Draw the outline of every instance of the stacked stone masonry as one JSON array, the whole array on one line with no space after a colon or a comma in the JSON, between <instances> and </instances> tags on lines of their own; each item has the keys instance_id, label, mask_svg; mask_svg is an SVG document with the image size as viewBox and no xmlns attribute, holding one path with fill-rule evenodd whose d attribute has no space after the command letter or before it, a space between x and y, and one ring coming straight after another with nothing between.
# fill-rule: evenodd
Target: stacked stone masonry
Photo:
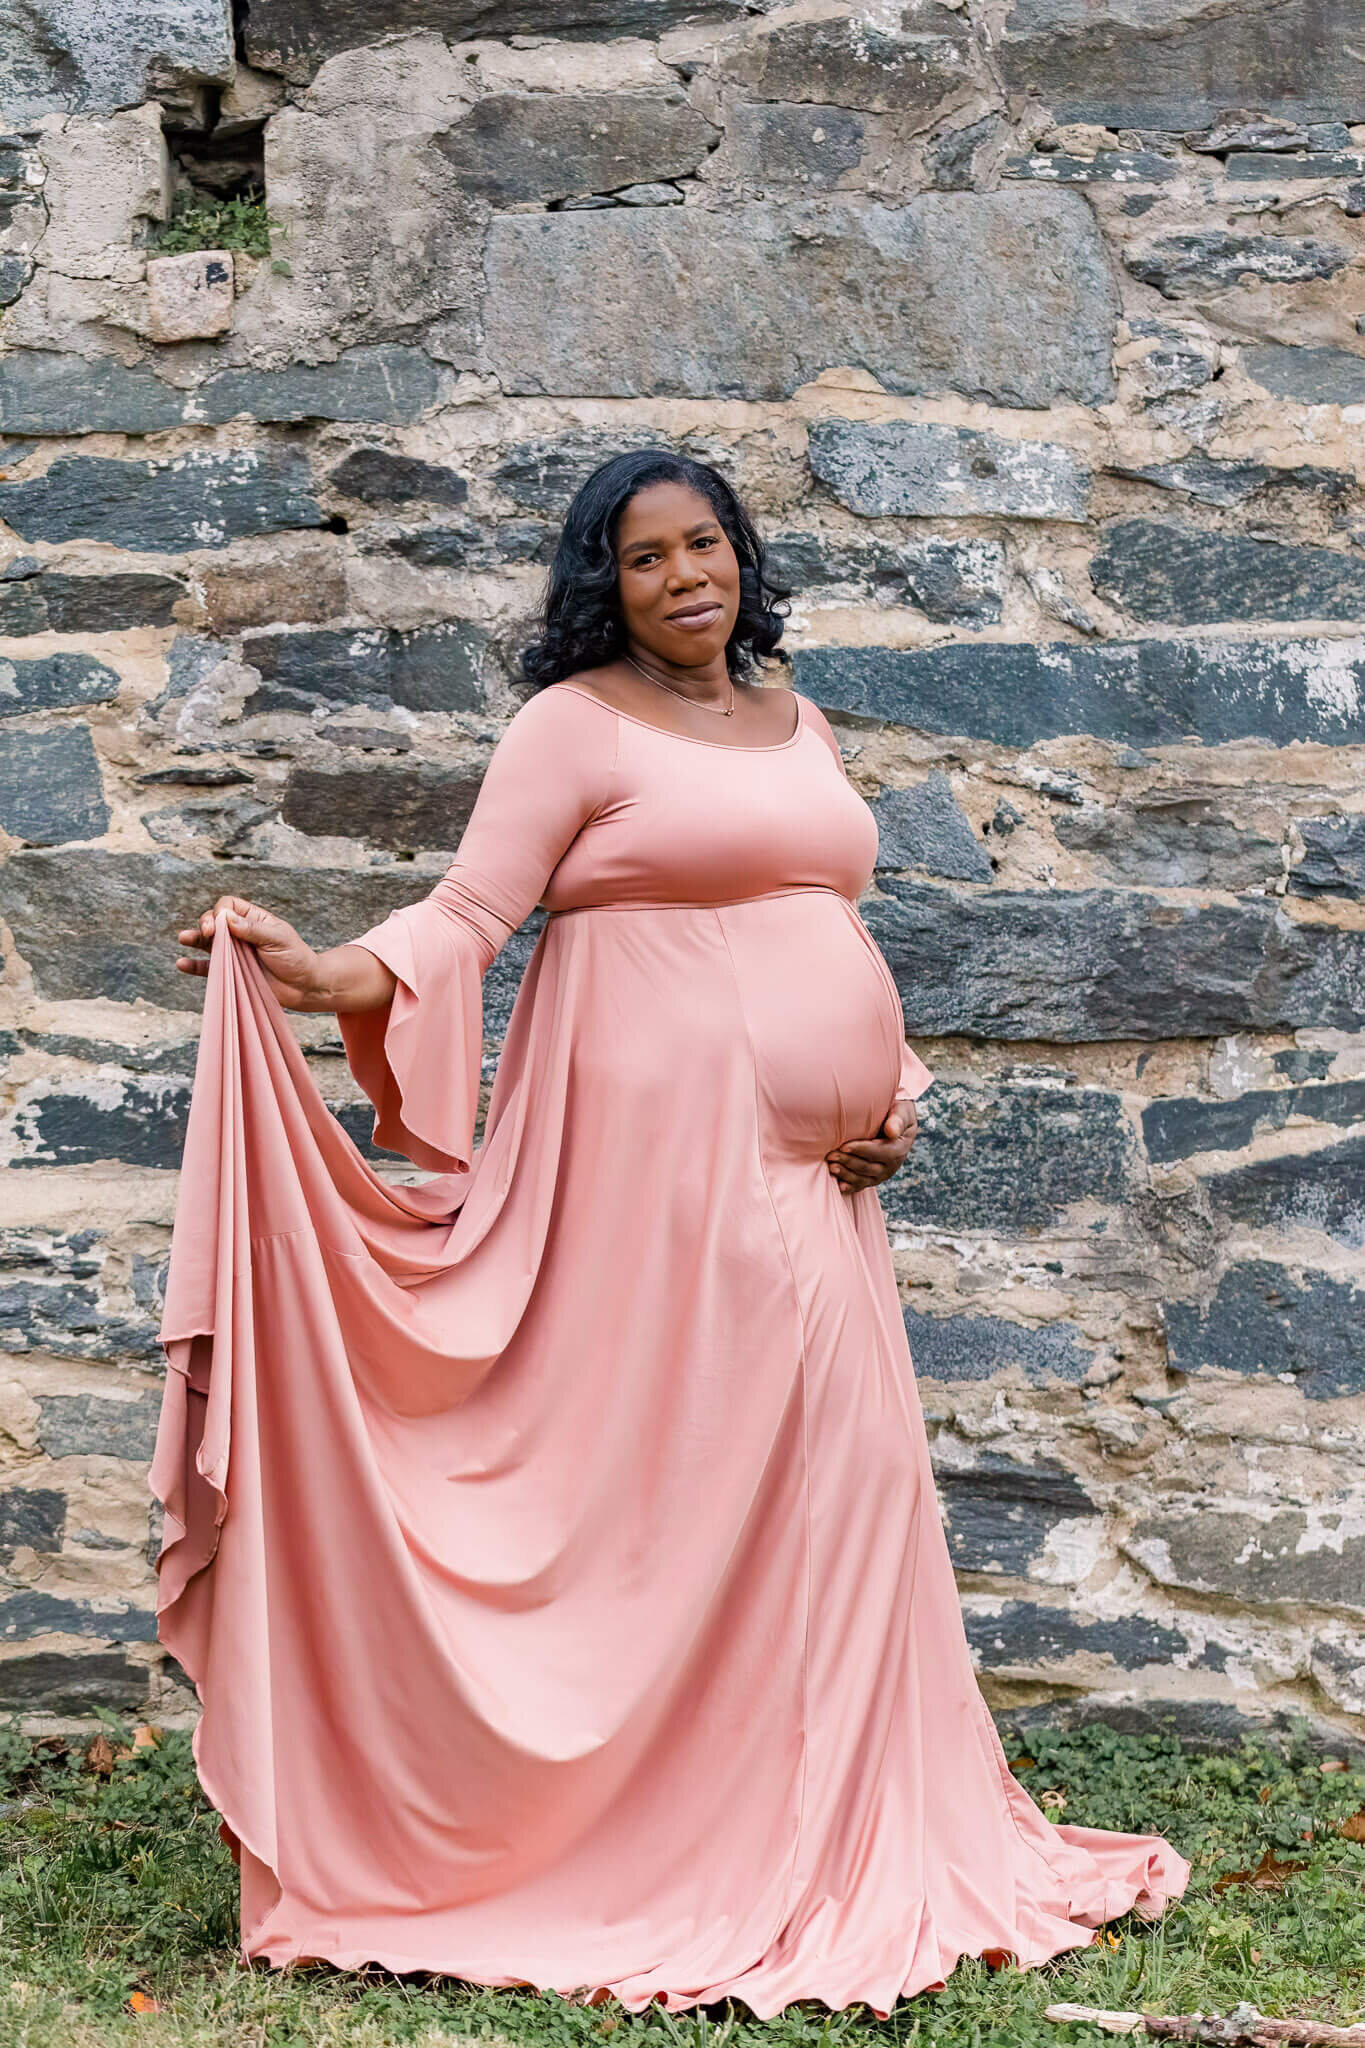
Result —
<instances>
[{"instance_id":1,"label":"stacked stone masonry","mask_svg":"<svg viewBox=\"0 0 1365 2048\"><path fill-rule=\"evenodd\" d=\"M860 907L898 977L909 1034L936 1072L918 1146L883 1196L971 1641L996 1708L1179 1727L1205 1738L1303 1713L1334 1739L1365 1739L1365 495L1365 64L1355 0L1165 0L1145 12L1114 0L713 0L406 0L379 10L348 0L196 0L118 10L34 0L0 36L0 1106L0 1712L57 1727L102 1707L189 1719L194 1694L156 1645L147 1467L161 1388L158 1318L201 989L173 971L175 927L229 887L270 903L325 945L426 892L454 852L494 741L518 702L514 664L563 506L604 454L662 439L722 466L750 500L791 583L793 681L826 711L882 832L879 871ZM229 324L197 335L154 340L198 303L148 273L178 188L237 160L262 165L272 253L232 256ZM323 1090L363 1149L370 1130L330 1018L298 1023ZM531 918L486 981L486 1079L539 921Z\"/></svg>"}]
</instances>

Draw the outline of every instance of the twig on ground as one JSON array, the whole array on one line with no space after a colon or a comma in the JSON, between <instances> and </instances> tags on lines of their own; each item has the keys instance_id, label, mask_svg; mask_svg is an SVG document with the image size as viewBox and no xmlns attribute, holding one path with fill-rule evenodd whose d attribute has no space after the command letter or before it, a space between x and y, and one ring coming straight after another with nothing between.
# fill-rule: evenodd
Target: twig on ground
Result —
<instances>
[{"instance_id":1,"label":"twig on ground","mask_svg":"<svg viewBox=\"0 0 1365 2048\"><path fill-rule=\"evenodd\" d=\"M1365 2024L1340 2027L1303 2018L1278 2019L1267 2017L1249 2004L1238 2004L1229 2015L1152 2015L1062 2003L1047 2007L1044 2016L1054 2022L1085 2022L1115 2034L1130 2035L1141 2032L1150 2037L1209 2044L1209 2048L1365 2048Z\"/></svg>"}]
</instances>

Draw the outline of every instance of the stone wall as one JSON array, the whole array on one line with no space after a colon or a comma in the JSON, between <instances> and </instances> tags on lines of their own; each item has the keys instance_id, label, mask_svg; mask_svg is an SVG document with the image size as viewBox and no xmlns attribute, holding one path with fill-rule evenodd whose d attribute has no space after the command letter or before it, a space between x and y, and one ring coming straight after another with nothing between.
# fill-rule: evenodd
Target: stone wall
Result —
<instances>
[{"instance_id":1,"label":"stone wall","mask_svg":"<svg viewBox=\"0 0 1365 2048\"><path fill-rule=\"evenodd\" d=\"M200 990L172 970L176 925L228 887L261 897L325 945L426 892L455 849L491 745L516 703L512 663L568 495L604 453L662 438L721 464L748 496L799 592L789 635L796 684L826 710L881 827L881 869L861 908L898 976L909 1033L936 1071L920 1144L884 1196L972 1643L994 1704L1224 1731L1288 1711L1365 1734L1365 1041L1365 715L1365 64L1354 0L995 0L686 6L685 0L254 1L233 24L221 0L122 10L31 0L1 47L0 730L4 1207L0 1228L0 1707L46 1725L103 1703L172 1718L195 1703L156 1645L146 1469L160 1395L159 1309ZM270 256L158 259L152 243L178 188L240 191L262 176L275 236ZM362 1145L369 1130L329 1018L299 1024L325 1092ZM531 921L487 979L487 1073L538 922Z\"/></svg>"}]
</instances>

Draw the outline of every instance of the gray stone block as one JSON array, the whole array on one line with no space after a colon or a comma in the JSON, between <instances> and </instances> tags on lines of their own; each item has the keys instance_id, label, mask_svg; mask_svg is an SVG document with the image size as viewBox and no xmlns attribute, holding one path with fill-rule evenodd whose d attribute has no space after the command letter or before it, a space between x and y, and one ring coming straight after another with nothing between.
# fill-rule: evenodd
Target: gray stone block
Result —
<instances>
[{"instance_id":1,"label":"gray stone block","mask_svg":"<svg viewBox=\"0 0 1365 2048\"><path fill-rule=\"evenodd\" d=\"M684 99L647 92L493 93L476 100L464 118L438 138L437 145L463 186L499 205L611 191L645 182L692 175L718 141L721 134Z\"/></svg>"},{"instance_id":2,"label":"gray stone block","mask_svg":"<svg viewBox=\"0 0 1365 2048\"><path fill-rule=\"evenodd\" d=\"M447 505L464 504L469 493L466 479L453 470L379 447L355 449L327 474L326 483L333 490L370 506L403 505L418 502Z\"/></svg>"},{"instance_id":3,"label":"gray stone block","mask_svg":"<svg viewBox=\"0 0 1365 2048\"><path fill-rule=\"evenodd\" d=\"M174 1170L180 1166L189 1108L189 1079L117 1072L104 1065L98 1074L66 1081L26 1095L13 1112L14 1151L9 1162L11 1170L45 1165L80 1166L112 1161L145 1168Z\"/></svg>"},{"instance_id":4,"label":"gray stone block","mask_svg":"<svg viewBox=\"0 0 1365 2048\"><path fill-rule=\"evenodd\" d=\"M54 1458L73 1456L110 1456L142 1463L149 1462L154 1448L161 1399L147 1394L127 1402L96 1394L64 1395L38 1393L35 1398L39 1409L38 1442L47 1456Z\"/></svg>"},{"instance_id":5,"label":"gray stone block","mask_svg":"<svg viewBox=\"0 0 1365 2048\"><path fill-rule=\"evenodd\" d=\"M514 445L494 468L491 479L496 488L518 505L530 510L561 516L578 490L598 467L618 453L664 445L661 436L650 431L623 427L620 432L575 430Z\"/></svg>"},{"instance_id":6,"label":"gray stone block","mask_svg":"<svg viewBox=\"0 0 1365 2048\"><path fill-rule=\"evenodd\" d=\"M0 1639L27 1640L46 1634L73 1634L115 1643L157 1641L156 1615L153 1609L126 1608L119 1610L96 1609L83 1602L31 1589L0 1599Z\"/></svg>"},{"instance_id":7,"label":"gray stone block","mask_svg":"<svg viewBox=\"0 0 1365 2048\"><path fill-rule=\"evenodd\" d=\"M1283 1508L1263 1518L1225 1509L1209 1500L1195 1512L1162 1512L1142 1518L1120 1547L1165 1587L1233 1598L1239 1603L1300 1603L1365 1612L1365 1538L1354 1532L1349 1510L1328 1505L1313 1509Z\"/></svg>"},{"instance_id":8,"label":"gray stone block","mask_svg":"<svg viewBox=\"0 0 1365 2048\"><path fill-rule=\"evenodd\" d=\"M220 0L176 0L173 6L155 5L121 10L115 19L68 0L27 0L0 20L0 118L10 126L28 129L49 113L103 114L163 95L173 99L205 83L226 84L234 72L231 10Z\"/></svg>"},{"instance_id":9,"label":"gray stone block","mask_svg":"<svg viewBox=\"0 0 1365 2048\"><path fill-rule=\"evenodd\" d=\"M1136 519L1109 523L1089 567L1094 588L1138 621L1197 626L1239 620L1360 620L1365 614L1365 560L1343 550L1299 545L1181 526L1169 521Z\"/></svg>"},{"instance_id":10,"label":"gray stone block","mask_svg":"<svg viewBox=\"0 0 1365 2048\"><path fill-rule=\"evenodd\" d=\"M1329 500L1346 499L1357 486L1350 472L1302 465L1293 468L1268 466L1245 458L1218 458L1197 447L1184 457L1167 462L1131 465L1111 460L1103 466L1108 473L1146 482L1211 505L1226 507L1238 506L1269 490L1293 488L1311 491ZM1199 537L1204 540L1211 538L1206 532Z\"/></svg>"},{"instance_id":11,"label":"gray stone block","mask_svg":"<svg viewBox=\"0 0 1365 2048\"><path fill-rule=\"evenodd\" d=\"M950 644L934 648L798 647L793 654L795 684L825 710L1018 748L1068 734L1086 734L1140 748L1193 740L1210 746L1252 737L1276 744L1313 740L1329 745L1358 744L1365 738L1365 639L1235 639L1208 638L1113 641L1089 647L1071 642Z\"/></svg>"},{"instance_id":12,"label":"gray stone block","mask_svg":"<svg viewBox=\"0 0 1365 2048\"><path fill-rule=\"evenodd\" d=\"M385 700L415 711L461 711L477 709L483 704L483 663L489 635L467 621L403 631L392 628L324 628L283 633L252 633L242 637L242 659L261 674L264 685L249 699L248 710L311 708L319 699L348 703Z\"/></svg>"},{"instance_id":13,"label":"gray stone block","mask_svg":"<svg viewBox=\"0 0 1365 2048\"><path fill-rule=\"evenodd\" d=\"M1342 53L1360 27L1356 0L1285 0L1285 5L1240 7L1232 33L1227 13L1209 9L1203 0L1164 0L1160 8L1134 7L1125 0L1015 0L997 54L1009 88L1039 94L1057 121L1180 132L1206 126L1231 108L1248 108L1295 120L1356 122L1365 117L1365 85L1358 65L1343 64Z\"/></svg>"},{"instance_id":14,"label":"gray stone block","mask_svg":"<svg viewBox=\"0 0 1365 2048\"><path fill-rule=\"evenodd\" d=\"M143 1708L148 1696L148 1670L115 1653L68 1654L57 1652L41 1652L0 1661L0 1713L41 1713L55 1715L89 1715L97 1706L121 1713Z\"/></svg>"},{"instance_id":15,"label":"gray stone block","mask_svg":"<svg viewBox=\"0 0 1365 2048\"><path fill-rule=\"evenodd\" d=\"M1365 816L1354 814L1340 817L1306 818L1294 821L1306 847L1303 860L1290 870L1289 893L1307 896L1329 894L1358 900L1365 895Z\"/></svg>"},{"instance_id":16,"label":"gray stone block","mask_svg":"<svg viewBox=\"0 0 1365 2048\"><path fill-rule=\"evenodd\" d=\"M1052 1461L1026 1465L1007 1456L986 1452L967 1468L937 1462L935 1466L936 1491L943 1508L950 1552L957 1571L1027 1578L1032 1566L1045 1557L1050 1536L1067 1522L1094 1517L1098 1510L1077 1478Z\"/></svg>"},{"instance_id":17,"label":"gray stone block","mask_svg":"<svg viewBox=\"0 0 1365 2048\"><path fill-rule=\"evenodd\" d=\"M1071 450L1060 444L1010 439L990 432L931 422L901 421L874 423L823 418L810 427L808 443L811 471L845 506L862 515L928 517L987 515L1084 522L1090 475Z\"/></svg>"},{"instance_id":18,"label":"gray stone block","mask_svg":"<svg viewBox=\"0 0 1365 2048\"><path fill-rule=\"evenodd\" d=\"M987 882L993 878L992 866L952 791L948 776L941 770L933 770L923 784L904 789L884 789L871 806L880 832L877 868L892 871L916 870L946 878Z\"/></svg>"},{"instance_id":19,"label":"gray stone block","mask_svg":"<svg viewBox=\"0 0 1365 2048\"><path fill-rule=\"evenodd\" d=\"M209 375L199 385L173 386L149 368L125 365L110 357L91 358L52 351L14 350L0 359L0 432L64 436L87 432L155 433L182 424L221 424L241 416L267 423L293 423L311 419L401 423L415 420L448 389L451 375L418 348L398 344L352 347L330 362L289 364L278 369L226 368Z\"/></svg>"},{"instance_id":20,"label":"gray stone block","mask_svg":"<svg viewBox=\"0 0 1365 2048\"><path fill-rule=\"evenodd\" d=\"M491 223L486 251L488 359L507 392L595 396L662 395L784 397L831 366L863 366L897 392L957 391L1005 405L1046 406L1063 397L1100 405L1114 394L1110 346L1119 303L1096 223L1079 196L1021 189L989 193L924 193L901 208L818 200L748 203L709 217L702 241L688 209L499 215Z\"/></svg>"},{"instance_id":21,"label":"gray stone block","mask_svg":"<svg viewBox=\"0 0 1365 2048\"><path fill-rule=\"evenodd\" d=\"M1326 179L1359 178L1365 170L1365 153L1348 150L1305 150L1294 152L1229 151L1224 162L1225 175L1233 182L1286 183L1301 179Z\"/></svg>"},{"instance_id":22,"label":"gray stone block","mask_svg":"<svg viewBox=\"0 0 1365 2048\"><path fill-rule=\"evenodd\" d=\"M1079 1656L1103 1658L1125 1672L1190 1660L1191 1646L1184 1634L1136 1614L1089 1622L1061 1608L1030 1601L1007 1600L996 1614L966 1606L964 1621L969 1642L985 1671L1062 1663ZM1196 1661L1205 1669L1223 1669L1226 1655L1213 1647Z\"/></svg>"},{"instance_id":23,"label":"gray stone block","mask_svg":"<svg viewBox=\"0 0 1365 2048\"><path fill-rule=\"evenodd\" d=\"M1265 343L1240 349L1240 366L1250 379L1274 395L1304 404L1349 406L1365 403L1365 355L1339 348Z\"/></svg>"},{"instance_id":24,"label":"gray stone block","mask_svg":"<svg viewBox=\"0 0 1365 2048\"><path fill-rule=\"evenodd\" d=\"M1114 1205L1128 1194L1135 1142L1119 1096L1100 1089L1017 1083L995 1088L970 1088L939 1080L925 1102L928 1133L881 1195L888 1220L895 1224L925 1224L952 1231L980 1229L987 1217L991 1227L1023 1234L1048 1229L1074 1204L1089 1202Z\"/></svg>"},{"instance_id":25,"label":"gray stone block","mask_svg":"<svg viewBox=\"0 0 1365 2048\"><path fill-rule=\"evenodd\" d=\"M1156 791L1132 803L1088 807L1056 816L1052 826L1060 845L1085 855L1103 878L1155 887L1213 887L1234 892L1261 887L1281 873L1280 840L1239 826L1215 797L1176 789Z\"/></svg>"},{"instance_id":26,"label":"gray stone block","mask_svg":"<svg viewBox=\"0 0 1365 2048\"><path fill-rule=\"evenodd\" d=\"M798 594L814 591L913 607L935 622L983 625L999 623L1002 616L1006 573L1005 551L1000 542L982 538L954 541L931 536L889 542L780 531L766 536L767 559L772 574Z\"/></svg>"},{"instance_id":27,"label":"gray stone block","mask_svg":"<svg viewBox=\"0 0 1365 2048\"><path fill-rule=\"evenodd\" d=\"M188 587L179 579L151 574L73 575L58 571L36 570L26 576L0 582L0 635L17 638L50 632L104 633L148 625L159 626L172 624L175 605L188 597Z\"/></svg>"},{"instance_id":28,"label":"gray stone block","mask_svg":"<svg viewBox=\"0 0 1365 2048\"><path fill-rule=\"evenodd\" d=\"M481 776L431 763L396 764L376 763L362 767L315 768L304 765L292 769L286 786L281 813L285 823L302 832L321 836L340 832L390 850L456 849L480 788Z\"/></svg>"},{"instance_id":29,"label":"gray stone block","mask_svg":"<svg viewBox=\"0 0 1365 2048\"><path fill-rule=\"evenodd\" d=\"M1308 1117L1325 1124L1343 1126L1365 1121L1365 1079L1251 1091L1227 1101L1209 1101L1198 1098L1169 1098L1151 1102L1142 1113L1142 1136L1147 1153L1152 1162L1165 1163L1205 1152L1240 1150L1251 1144L1256 1137L1284 1127L1291 1118Z\"/></svg>"},{"instance_id":30,"label":"gray stone block","mask_svg":"<svg viewBox=\"0 0 1365 2048\"><path fill-rule=\"evenodd\" d=\"M454 43L476 37L504 38L522 34L570 38L643 36L651 39L683 21L701 18L721 19L744 12L739 0L572 0L564 7L549 0L391 0L379 13L365 0L253 0L245 25L246 52L252 66L304 81L329 57L393 34L432 30Z\"/></svg>"},{"instance_id":31,"label":"gray stone block","mask_svg":"<svg viewBox=\"0 0 1365 2048\"><path fill-rule=\"evenodd\" d=\"M0 731L0 828L22 843L33 846L47 846L100 837L108 828L110 813L104 800L100 771L89 730L83 725L68 725L45 731L14 729Z\"/></svg>"},{"instance_id":32,"label":"gray stone block","mask_svg":"<svg viewBox=\"0 0 1365 2048\"><path fill-rule=\"evenodd\" d=\"M743 87L754 100L776 102L823 102L842 108L897 114L913 133L960 99L982 75L972 40L971 23L962 13L926 0L869 13L810 20L777 19L757 26L745 40L722 51L715 67L723 81Z\"/></svg>"},{"instance_id":33,"label":"gray stone block","mask_svg":"<svg viewBox=\"0 0 1365 2048\"><path fill-rule=\"evenodd\" d=\"M193 800L182 805L143 813L141 820L151 837L159 844L196 852L205 851L226 857L249 857L256 849L261 825L276 815L274 807L251 796L238 794Z\"/></svg>"},{"instance_id":34,"label":"gray stone block","mask_svg":"<svg viewBox=\"0 0 1365 2048\"><path fill-rule=\"evenodd\" d=\"M13 660L0 656L0 718L111 701L117 696L120 685L117 673L88 654L62 653L33 659Z\"/></svg>"},{"instance_id":35,"label":"gray stone block","mask_svg":"<svg viewBox=\"0 0 1365 2048\"><path fill-rule=\"evenodd\" d=\"M511 519L492 524L468 521L440 526L426 526L372 536L361 535L360 546L365 552L384 551L424 569L489 568L521 563L549 563L558 541L558 527L537 521Z\"/></svg>"},{"instance_id":36,"label":"gray stone block","mask_svg":"<svg viewBox=\"0 0 1365 2048\"><path fill-rule=\"evenodd\" d=\"M1293 1153L1259 1159L1204 1179L1201 1185L1212 1211L1227 1223L1235 1223L1258 1232L1305 1232L1324 1235L1354 1250L1365 1249L1365 1138L1349 1139L1302 1154Z\"/></svg>"},{"instance_id":37,"label":"gray stone block","mask_svg":"<svg viewBox=\"0 0 1365 2048\"><path fill-rule=\"evenodd\" d=\"M154 1321L124 1315L106 1305L101 1289L93 1281L25 1276L11 1273L9 1257L0 1262L0 1331L4 1332L5 1348L10 1352L47 1351L59 1356L113 1362L162 1360Z\"/></svg>"},{"instance_id":38,"label":"gray stone block","mask_svg":"<svg viewBox=\"0 0 1365 2048\"><path fill-rule=\"evenodd\" d=\"M1365 1326L1365 1290L1348 1281L1309 1269L1299 1273L1269 1260L1248 1260L1229 1267L1207 1301L1166 1300L1163 1305L1169 1369L1190 1375L1213 1367L1255 1378L1292 1376L1295 1386L1309 1399L1332 1399L1365 1393L1365 1353L1360 1336Z\"/></svg>"},{"instance_id":39,"label":"gray stone block","mask_svg":"<svg viewBox=\"0 0 1365 2048\"><path fill-rule=\"evenodd\" d=\"M1006 158L1000 175L1008 179L1028 180L1063 185L1081 185L1111 182L1134 186L1168 183L1181 174L1178 159L1149 150L1112 149L1096 151L1093 155L1071 155L1064 151L1039 150Z\"/></svg>"},{"instance_id":40,"label":"gray stone block","mask_svg":"<svg viewBox=\"0 0 1365 2048\"><path fill-rule=\"evenodd\" d=\"M1082 1383L1095 1357L1078 1327L1061 1321L1035 1328L992 1315L933 1315L905 1307L903 1320L917 1378L946 1382L983 1381L1010 1370L1021 1372L1028 1384L1046 1385L1055 1380L1072 1385Z\"/></svg>"},{"instance_id":41,"label":"gray stone block","mask_svg":"<svg viewBox=\"0 0 1365 2048\"><path fill-rule=\"evenodd\" d=\"M1144 245L1123 248L1123 265L1140 281L1155 287L1167 300L1205 296L1244 284L1249 279L1255 283L1290 284L1333 276L1352 260L1348 247L1311 238L1242 233L1219 227L1163 233Z\"/></svg>"},{"instance_id":42,"label":"gray stone block","mask_svg":"<svg viewBox=\"0 0 1365 2048\"><path fill-rule=\"evenodd\" d=\"M909 1035L961 1033L979 1039L1082 1041L1214 1036L1240 1030L1358 1028L1365 1009L1365 933L1296 923L1268 899L1245 899L1231 905L1176 903L1140 891L974 892L883 876L882 895L863 899L862 914L898 978Z\"/></svg>"},{"instance_id":43,"label":"gray stone block","mask_svg":"<svg viewBox=\"0 0 1365 2048\"><path fill-rule=\"evenodd\" d=\"M0 1492L0 1555L9 1562L16 1549L25 1548L45 1553L61 1550L67 1507L65 1494L50 1488L27 1488L13 1487Z\"/></svg>"},{"instance_id":44,"label":"gray stone block","mask_svg":"<svg viewBox=\"0 0 1365 2048\"><path fill-rule=\"evenodd\" d=\"M78 455L58 458L42 476L0 486L0 516L27 540L63 541L82 539L102 541L134 551L178 553L221 546L241 537L325 525L326 517L312 495L307 457L295 449L263 447L218 451L197 451L141 462Z\"/></svg>"},{"instance_id":45,"label":"gray stone block","mask_svg":"<svg viewBox=\"0 0 1365 2048\"><path fill-rule=\"evenodd\" d=\"M0 911L11 926L17 949L32 968L41 995L56 1000L93 998L128 1001L141 997L170 1009L198 1009L203 982L175 971L175 933L190 917L228 891L259 900L295 925L314 946L325 947L347 942L401 904L420 900L436 882L405 867L361 870L272 866L257 862L186 861L173 856L83 850L68 852L20 852L0 867Z\"/></svg>"},{"instance_id":46,"label":"gray stone block","mask_svg":"<svg viewBox=\"0 0 1365 2048\"><path fill-rule=\"evenodd\" d=\"M860 164L864 153L866 124L860 115L834 105L777 105L742 101L735 107L726 124L726 173L748 187L794 186L816 191L830 188Z\"/></svg>"}]
</instances>

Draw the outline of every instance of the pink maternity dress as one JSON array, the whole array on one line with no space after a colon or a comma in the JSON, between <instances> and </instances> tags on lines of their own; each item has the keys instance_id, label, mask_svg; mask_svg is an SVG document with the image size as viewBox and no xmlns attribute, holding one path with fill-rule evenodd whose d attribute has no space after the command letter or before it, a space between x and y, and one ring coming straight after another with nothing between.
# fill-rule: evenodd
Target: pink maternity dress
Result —
<instances>
[{"instance_id":1,"label":"pink maternity dress","mask_svg":"<svg viewBox=\"0 0 1365 2048\"><path fill-rule=\"evenodd\" d=\"M680 2007L733 1997L764 2018L799 1998L874 2008L943 1983L962 1955L1009 1954L1025 1967L1077 1946L1131 1906L1150 1919L1184 1889L1190 1866L1164 1839L1051 1823L1011 1775L969 1658L877 1191L844 1194L824 1164L830 1147L876 1132L894 1097L927 1088L889 969L854 906L873 874L878 832L818 707L801 697L791 738L759 749L673 734L560 683L526 701L496 746L455 862L432 892L358 938L398 979L389 1009L339 1019L351 1068L377 1109L376 1139L437 1176L417 1186L386 1185L327 1111L253 953L219 926L212 953L161 1337L170 1361L149 1485L165 1509L158 1631L199 1692L196 1766L239 1865L243 1958L325 1960ZM537 903L549 913L520 986L476 1150L483 973Z\"/></svg>"}]
</instances>

